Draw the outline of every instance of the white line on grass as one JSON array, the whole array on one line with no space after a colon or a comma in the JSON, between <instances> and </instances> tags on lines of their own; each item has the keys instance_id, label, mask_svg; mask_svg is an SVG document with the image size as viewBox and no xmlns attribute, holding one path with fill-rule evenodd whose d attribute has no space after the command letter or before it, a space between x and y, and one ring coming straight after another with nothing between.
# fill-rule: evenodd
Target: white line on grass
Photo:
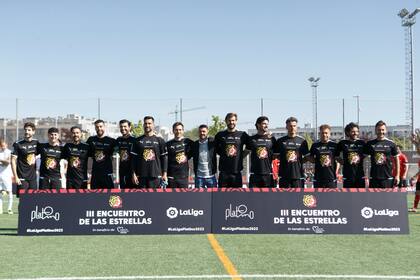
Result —
<instances>
[{"instance_id":1,"label":"white line on grass","mask_svg":"<svg viewBox=\"0 0 420 280\"><path fill-rule=\"evenodd\" d=\"M234 277L238 277L246 279L266 278L295 279L306 279L310 278L315 279L414 279L420 279L420 276L389 275L333 275L323 274L319 275L301 274L266 274L268 275L260 274L243 274L241 275L173 275L151 276L109 276L97 277L93 276L79 277L53 277L31 278L0 278L0 280L133 280L140 279L138 280L147 279L231 279Z\"/></svg>"}]
</instances>

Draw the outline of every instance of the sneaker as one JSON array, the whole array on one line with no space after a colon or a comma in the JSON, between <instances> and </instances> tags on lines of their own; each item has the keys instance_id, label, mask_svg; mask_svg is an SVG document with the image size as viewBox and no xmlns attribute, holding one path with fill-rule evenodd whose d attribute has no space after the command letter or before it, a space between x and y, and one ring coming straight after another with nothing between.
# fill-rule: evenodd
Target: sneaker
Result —
<instances>
[{"instance_id":1,"label":"sneaker","mask_svg":"<svg viewBox=\"0 0 420 280\"><path fill-rule=\"evenodd\" d=\"M407 210L409 211L408 212L416 213L417 211L417 209L415 208L411 208Z\"/></svg>"},{"instance_id":2,"label":"sneaker","mask_svg":"<svg viewBox=\"0 0 420 280\"><path fill-rule=\"evenodd\" d=\"M13 213L13 212L10 208L8 211L9 216L10 215L14 214Z\"/></svg>"}]
</instances>

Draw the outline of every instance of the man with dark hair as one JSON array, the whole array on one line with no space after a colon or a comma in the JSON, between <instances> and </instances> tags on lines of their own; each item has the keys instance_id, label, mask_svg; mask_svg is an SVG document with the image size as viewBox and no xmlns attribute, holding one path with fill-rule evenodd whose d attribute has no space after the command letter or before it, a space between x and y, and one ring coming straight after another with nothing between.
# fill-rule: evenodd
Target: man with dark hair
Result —
<instances>
[{"instance_id":1,"label":"man with dark hair","mask_svg":"<svg viewBox=\"0 0 420 280\"><path fill-rule=\"evenodd\" d=\"M167 155L167 151L164 139L156 135L154 129L154 118L150 116L145 116L143 124L144 134L136 139L132 152L135 157L132 161L132 166L133 170L132 179L134 184L144 188L158 188L161 184L161 180L164 185L167 183L167 168L168 162Z\"/></svg>"},{"instance_id":2,"label":"man with dark hair","mask_svg":"<svg viewBox=\"0 0 420 280\"><path fill-rule=\"evenodd\" d=\"M387 129L384 121L378 121L375 126L376 139L368 141L365 147L365 154L370 156L371 161L370 180L369 187L374 188L392 188L394 183L394 179L392 175L392 157L396 157L398 153L396 146L394 142L386 138ZM399 178L400 170L399 161L397 160L395 161L396 167L396 174L395 183L399 185Z\"/></svg>"},{"instance_id":3,"label":"man with dark hair","mask_svg":"<svg viewBox=\"0 0 420 280\"><path fill-rule=\"evenodd\" d=\"M108 189L114 188L113 171L112 158L116 144L116 140L108 136L105 136L105 125L104 121L99 119L94 122L96 134L97 135L89 137L86 143L90 146L90 156L93 160L92 166L91 189L99 189L103 188Z\"/></svg>"},{"instance_id":4,"label":"man with dark hair","mask_svg":"<svg viewBox=\"0 0 420 280\"><path fill-rule=\"evenodd\" d=\"M17 195L20 189L37 189L36 172L36 163L37 147L39 144L38 140L33 139L35 132L36 126L32 123L28 122L24 124L24 139L16 142L13 144L12 161L12 170L15 181L17 185Z\"/></svg>"},{"instance_id":5,"label":"man with dark hair","mask_svg":"<svg viewBox=\"0 0 420 280\"><path fill-rule=\"evenodd\" d=\"M359 126L351 121L345 128L345 134L348 139L342 140L338 143L336 154L343 166L343 187L348 188L365 188L365 179L363 166L364 154L363 154L365 147L366 143L359 139Z\"/></svg>"},{"instance_id":6,"label":"man with dark hair","mask_svg":"<svg viewBox=\"0 0 420 280\"><path fill-rule=\"evenodd\" d=\"M77 126L73 126L70 130L72 134L72 143L66 143L63 148L63 158L67 160L67 164L66 181L67 189L87 189L87 183L88 181L87 172L89 153L89 145L85 143L81 142L82 132L81 128Z\"/></svg>"},{"instance_id":7,"label":"man with dark hair","mask_svg":"<svg viewBox=\"0 0 420 280\"><path fill-rule=\"evenodd\" d=\"M132 153L131 155L132 148L135 143L136 139L131 134L131 122L125 119L119 121L119 125L120 131L122 136L121 136L116 139L117 147L119 154L119 181L121 189L130 188L136 188L132 181Z\"/></svg>"},{"instance_id":8,"label":"man with dark hair","mask_svg":"<svg viewBox=\"0 0 420 280\"><path fill-rule=\"evenodd\" d=\"M402 151L402 147L401 145L397 145L397 149L398 155L394 158L393 162L392 175L394 178L397 177L396 162L394 161L399 161L400 170L399 179L399 184L395 183L394 185L400 187L400 188L405 187L407 187L407 183L408 165L408 161L407 157Z\"/></svg>"},{"instance_id":9,"label":"man with dark hair","mask_svg":"<svg viewBox=\"0 0 420 280\"><path fill-rule=\"evenodd\" d=\"M340 165L336 162L335 154L336 156L337 144L330 140L331 131L331 127L326 124L319 126L320 136L320 140L312 145L310 150L311 160L315 164L314 188L337 188L336 175Z\"/></svg>"},{"instance_id":10,"label":"man with dark hair","mask_svg":"<svg viewBox=\"0 0 420 280\"><path fill-rule=\"evenodd\" d=\"M188 186L189 167L188 160L188 156L190 153L192 142L189 138L184 138L184 125L180 122L175 122L172 127L175 138L171 140L166 143L166 146L168 154L168 187L173 188L187 188Z\"/></svg>"},{"instance_id":11,"label":"man with dark hair","mask_svg":"<svg viewBox=\"0 0 420 280\"><path fill-rule=\"evenodd\" d=\"M247 133L242 131L238 131L236 127L237 121L237 113L228 113L225 118L227 129L223 131L218 132L215 137L216 147L216 152L220 155L219 164L219 187L242 188L242 176L241 172L243 168L244 147L248 139Z\"/></svg>"},{"instance_id":12,"label":"man with dark hair","mask_svg":"<svg viewBox=\"0 0 420 280\"><path fill-rule=\"evenodd\" d=\"M302 137L297 134L298 128L297 124L298 120L294 117L289 117L286 121L286 127L288 134L280 138L276 141L275 152L279 154L280 163L279 170L279 188L303 188L305 177L303 166L304 159L309 153L309 149L307 141Z\"/></svg>"},{"instance_id":13,"label":"man with dark hair","mask_svg":"<svg viewBox=\"0 0 420 280\"><path fill-rule=\"evenodd\" d=\"M198 188L206 187L207 188L217 188L217 182L215 175L217 171L217 158L215 148L215 142L213 137L208 137L208 125L203 124L198 127L198 133L199 139L192 144L191 152L191 156L193 159L193 163L195 175L195 187Z\"/></svg>"},{"instance_id":14,"label":"man with dark hair","mask_svg":"<svg viewBox=\"0 0 420 280\"><path fill-rule=\"evenodd\" d=\"M62 184L60 162L62 158L62 146L60 146L59 135L59 130L53 126L52 128L48 129L48 143L42 143L37 146L37 154L40 154L41 161L40 164L39 185L39 189L58 189L62 188Z\"/></svg>"},{"instance_id":15,"label":"man with dark hair","mask_svg":"<svg viewBox=\"0 0 420 280\"><path fill-rule=\"evenodd\" d=\"M269 120L267 116L261 116L257 118L255 125L258 133L250 137L249 137L245 148L251 151L251 163L249 183L250 188L262 187L266 188L270 188L274 187L274 183L272 171L273 149L275 143L275 139L269 132L268 128Z\"/></svg>"}]
</instances>

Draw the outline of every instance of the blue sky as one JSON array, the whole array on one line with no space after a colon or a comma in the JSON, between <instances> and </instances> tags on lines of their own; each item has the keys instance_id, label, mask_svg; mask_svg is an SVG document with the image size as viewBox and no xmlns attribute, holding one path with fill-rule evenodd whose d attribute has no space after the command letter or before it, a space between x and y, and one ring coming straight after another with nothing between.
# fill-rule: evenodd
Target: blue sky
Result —
<instances>
[{"instance_id":1,"label":"blue sky","mask_svg":"<svg viewBox=\"0 0 420 280\"><path fill-rule=\"evenodd\" d=\"M110 120L125 118L135 120L152 113L162 125L171 125L175 118L167 113L173 111L182 96L185 109L206 106L201 110L185 112L183 118L187 128L210 121L212 115L224 116L227 111L237 111L242 128L250 127L260 113L260 98L264 98L264 113L270 117L272 127L283 126L285 117L295 115L303 122L312 122L312 93L307 80L310 76L321 76L318 90L319 104L319 123L342 124L341 99L345 99L345 122L356 120L355 94L361 97L361 124L372 124L381 118L391 124L405 123L404 31L397 13L403 7L412 10L420 6L420 1L398 1L392 0L370 1L193 1L0 1L0 97L3 101L2 117L14 118L14 99L20 98L20 116L53 116L75 113L96 117L96 97L102 100L102 118ZM414 26L415 105L419 109L418 78L420 59L420 30ZM415 126L419 127L420 114L416 111Z\"/></svg>"}]
</instances>

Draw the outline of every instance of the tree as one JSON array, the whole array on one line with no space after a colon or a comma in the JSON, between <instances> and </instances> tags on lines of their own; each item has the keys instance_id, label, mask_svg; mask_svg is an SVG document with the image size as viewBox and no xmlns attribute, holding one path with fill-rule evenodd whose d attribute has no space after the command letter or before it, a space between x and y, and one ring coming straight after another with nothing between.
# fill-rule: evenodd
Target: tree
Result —
<instances>
[{"instance_id":1,"label":"tree","mask_svg":"<svg viewBox=\"0 0 420 280\"><path fill-rule=\"evenodd\" d=\"M310 135L311 134L305 133L303 137L304 137L308 144L308 148L310 149L313 143L313 141Z\"/></svg>"},{"instance_id":2,"label":"tree","mask_svg":"<svg viewBox=\"0 0 420 280\"><path fill-rule=\"evenodd\" d=\"M142 121L140 119L137 124L137 125L132 122L131 129L133 136L138 137L144 133Z\"/></svg>"},{"instance_id":3,"label":"tree","mask_svg":"<svg viewBox=\"0 0 420 280\"><path fill-rule=\"evenodd\" d=\"M218 116L212 115L212 123L209 127L209 136L213 136L213 137L220 131L225 129L226 127L226 125L224 121Z\"/></svg>"},{"instance_id":4,"label":"tree","mask_svg":"<svg viewBox=\"0 0 420 280\"><path fill-rule=\"evenodd\" d=\"M185 132L184 135L185 137L190 139L194 141L197 140L198 140L198 127L196 128L194 128Z\"/></svg>"}]
</instances>

